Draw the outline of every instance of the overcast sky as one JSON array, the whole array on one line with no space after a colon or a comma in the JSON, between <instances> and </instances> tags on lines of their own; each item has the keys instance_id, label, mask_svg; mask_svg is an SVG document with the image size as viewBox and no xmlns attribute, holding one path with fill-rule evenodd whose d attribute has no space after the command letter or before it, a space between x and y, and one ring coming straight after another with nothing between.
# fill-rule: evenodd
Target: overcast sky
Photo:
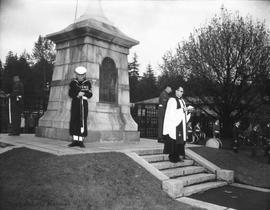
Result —
<instances>
[{"instance_id":1,"label":"overcast sky","mask_svg":"<svg viewBox=\"0 0 270 210\"><path fill-rule=\"evenodd\" d=\"M134 52L137 52L141 74L146 68L147 64L151 64L158 74L158 64L161 64L163 55L169 50L174 50L179 42L187 38L190 33L196 28L205 25L215 14L219 14L222 3L225 8L231 11L238 11L243 16L250 14L255 20L266 21L267 26L270 30L270 1L234 0L235 1L225 0L142 0L102 0L101 4L106 17L117 27L127 35L139 41L139 45L134 47L130 50L129 61L132 57ZM25 50L30 54L39 35L45 36L63 29L69 25L74 21L76 4L77 0L0 0L0 59L4 63L8 51L10 50L19 55ZM84 13L90 0L78 0L78 6L77 15L78 17Z\"/></svg>"}]
</instances>

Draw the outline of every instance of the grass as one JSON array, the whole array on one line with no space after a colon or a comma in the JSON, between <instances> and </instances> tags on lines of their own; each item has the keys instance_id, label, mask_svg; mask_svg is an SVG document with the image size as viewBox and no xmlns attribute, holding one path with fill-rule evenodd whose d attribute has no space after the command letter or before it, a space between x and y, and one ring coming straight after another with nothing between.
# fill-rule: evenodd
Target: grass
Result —
<instances>
[{"instance_id":1,"label":"grass","mask_svg":"<svg viewBox=\"0 0 270 210\"><path fill-rule=\"evenodd\" d=\"M130 209L149 210L153 209L157 210L194 209L199 209L176 201L170 198L166 193L161 190L161 186L159 181L124 154L117 152L62 156L55 156L50 154L23 148L17 148L0 155L0 209L10 210L21 209L29 210L34 209L62 209L115 210Z\"/></svg>"},{"instance_id":2,"label":"grass","mask_svg":"<svg viewBox=\"0 0 270 210\"><path fill-rule=\"evenodd\" d=\"M268 188L270 189L270 165L266 163L267 157L263 157L263 151L259 149L257 157L251 158L250 154L251 154L250 150L244 148L239 150L239 153L235 153L231 150L225 149L217 149L205 147L193 147L189 149L191 149L195 152L204 157L211 162L224 169L234 170L235 174L235 180L236 182L250 185L259 187Z\"/></svg>"}]
</instances>

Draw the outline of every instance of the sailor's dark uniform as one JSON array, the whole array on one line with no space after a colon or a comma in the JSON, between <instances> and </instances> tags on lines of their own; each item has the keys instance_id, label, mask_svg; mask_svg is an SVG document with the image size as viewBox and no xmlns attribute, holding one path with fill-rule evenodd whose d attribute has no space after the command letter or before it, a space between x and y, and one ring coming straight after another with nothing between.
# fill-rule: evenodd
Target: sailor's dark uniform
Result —
<instances>
[{"instance_id":1,"label":"sailor's dark uniform","mask_svg":"<svg viewBox=\"0 0 270 210\"><path fill-rule=\"evenodd\" d=\"M69 132L70 130L70 135L74 136L85 137L87 136L87 124L88 108L88 104L87 99L88 99L92 97L91 84L89 80L78 81L76 79L70 82L69 96L72 98L71 109L70 127ZM79 92L84 92L84 96L80 97L78 97Z\"/></svg>"}]
</instances>

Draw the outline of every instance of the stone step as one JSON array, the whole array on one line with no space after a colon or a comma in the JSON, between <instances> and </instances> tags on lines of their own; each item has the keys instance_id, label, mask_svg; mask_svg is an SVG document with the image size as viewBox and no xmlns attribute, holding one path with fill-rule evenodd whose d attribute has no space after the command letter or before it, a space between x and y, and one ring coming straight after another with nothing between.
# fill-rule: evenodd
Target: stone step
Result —
<instances>
[{"instance_id":1,"label":"stone step","mask_svg":"<svg viewBox=\"0 0 270 210\"><path fill-rule=\"evenodd\" d=\"M149 149L145 150L146 149L142 150L138 150L134 151L136 153L141 156L144 155L152 155L159 154L163 154L163 149Z\"/></svg>"},{"instance_id":2,"label":"stone step","mask_svg":"<svg viewBox=\"0 0 270 210\"><path fill-rule=\"evenodd\" d=\"M168 155L166 154L157 154L155 155L150 155L140 156L143 158L148 162L150 163L155 162L164 161L168 161L169 159L168 160Z\"/></svg>"},{"instance_id":3,"label":"stone step","mask_svg":"<svg viewBox=\"0 0 270 210\"><path fill-rule=\"evenodd\" d=\"M205 172L205 169L203 167L197 166L187 166L185 167L175 168L162 170L160 171L169 177L171 177L169 178L183 176L187 175L200 173Z\"/></svg>"},{"instance_id":4,"label":"stone step","mask_svg":"<svg viewBox=\"0 0 270 210\"><path fill-rule=\"evenodd\" d=\"M224 186L228 184L227 183L223 181L212 181L214 182L209 182L193 185L184 187L183 197L184 196L188 196L196 193L205 191L211 189Z\"/></svg>"},{"instance_id":5,"label":"stone step","mask_svg":"<svg viewBox=\"0 0 270 210\"><path fill-rule=\"evenodd\" d=\"M194 161L189 159L185 159L184 162L181 162L173 163L169 161L153 162L152 165L156 168L160 170L172 168L187 166L190 166L194 164Z\"/></svg>"},{"instance_id":6,"label":"stone step","mask_svg":"<svg viewBox=\"0 0 270 210\"><path fill-rule=\"evenodd\" d=\"M214 181L216 179L216 175L214 174L204 173L200 173L198 174L194 174L180 177L176 178L177 180L182 181L184 186L195 185L193 184L201 183L209 181Z\"/></svg>"}]
</instances>

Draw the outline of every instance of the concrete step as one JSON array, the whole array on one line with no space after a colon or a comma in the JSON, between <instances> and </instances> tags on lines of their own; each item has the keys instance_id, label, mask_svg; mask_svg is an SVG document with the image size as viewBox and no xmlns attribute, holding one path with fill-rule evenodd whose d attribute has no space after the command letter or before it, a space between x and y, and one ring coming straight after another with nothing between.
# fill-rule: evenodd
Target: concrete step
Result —
<instances>
[{"instance_id":1,"label":"concrete step","mask_svg":"<svg viewBox=\"0 0 270 210\"><path fill-rule=\"evenodd\" d=\"M223 181L212 181L214 182L209 182L193 185L185 187L184 188L183 196L188 196L196 193L205 191L211 189L224 186L228 184L227 183Z\"/></svg>"},{"instance_id":2,"label":"concrete step","mask_svg":"<svg viewBox=\"0 0 270 210\"><path fill-rule=\"evenodd\" d=\"M148 162L150 163L154 162L165 161L169 160L168 157L168 155L166 154L158 154L154 155L150 155L140 156L143 158Z\"/></svg>"},{"instance_id":3,"label":"concrete step","mask_svg":"<svg viewBox=\"0 0 270 210\"><path fill-rule=\"evenodd\" d=\"M175 168L162 170L160 171L169 177L171 178L174 177L183 176L187 175L200 173L205 172L205 169L203 167L197 166L187 166L185 167Z\"/></svg>"},{"instance_id":4,"label":"concrete step","mask_svg":"<svg viewBox=\"0 0 270 210\"><path fill-rule=\"evenodd\" d=\"M180 177L176 178L177 180L182 181L184 186L195 185L193 184L201 183L209 181L214 181L216 179L216 175L214 174L204 173L200 173L198 174L194 174Z\"/></svg>"},{"instance_id":5,"label":"concrete step","mask_svg":"<svg viewBox=\"0 0 270 210\"><path fill-rule=\"evenodd\" d=\"M153 162L152 165L156 168L160 170L172 168L187 166L190 166L194 164L194 161L189 159L185 159L184 162L181 162L173 163L169 161Z\"/></svg>"},{"instance_id":6,"label":"concrete step","mask_svg":"<svg viewBox=\"0 0 270 210\"><path fill-rule=\"evenodd\" d=\"M138 150L134 151L136 153L141 156L144 155L152 155L159 154L163 154L163 149L149 149L145 150L146 149L142 150Z\"/></svg>"},{"instance_id":7,"label":"concrete step","mask_svg":"<svg viewBox=\"0 0 270 210\"><path fill-rule=\"evenodd\" d=\"M167 178L162 181L162 186L163 190L167 193L173 198L178 198L184 196L188 196L199 192L203 192L210 189L220 187L227 185L227 182L223 181L217 181L217 175L214 173L207 173L208 169L201 166L194 165L196 160L188 158L181 162L175 163L171 163L168 158L168 154L164 154L162 149L152 149L148 150L144 150L136 151L137 154L146 161L151 164L152 168L162 173ZM171 179L166 179L169 177Z\"/></svg>"}]
</instances>

